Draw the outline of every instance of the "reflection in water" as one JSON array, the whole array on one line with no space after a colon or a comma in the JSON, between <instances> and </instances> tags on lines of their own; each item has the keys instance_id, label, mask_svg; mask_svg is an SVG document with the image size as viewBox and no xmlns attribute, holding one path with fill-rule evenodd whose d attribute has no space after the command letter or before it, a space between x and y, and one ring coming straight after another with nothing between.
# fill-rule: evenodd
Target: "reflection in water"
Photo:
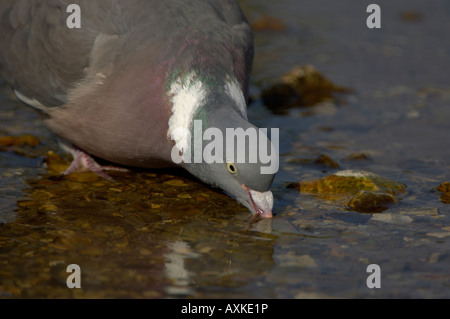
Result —
<instances>
[{"instance_id":1,"label":"reflection in water","mask_svg":"<svg viewBox=\"0 0 450 319\"><path fill-rule=\"evenodd\" d=\"M250 223L250 228L253 232L254 231L267 234L272 234L273 218L256 218L256 219L252 217L252 219Z\"/></svg>"},{"instance_id":2,"label":"reflection in water","mask_svg":"<svg viewBox=\"0 0 450 319\"><path fill-rule=\"evenodd\" d=\"M0 224L0 261L2 265L0 287L0 295L8 297L71 298L149 298L199 296L204 292L196 292L209 287L219 291L224 287L242 287L250 280L268 271L273 265L273 239L261 238L255 231L249 231L249 211L225 194L217 193L186 176L181 176L148 172L117 173L113 182L102 179L90 173L74 174L61 179L48 174L29 180L24 198L17 202L15 221ZM68 274L65 267L70 264L77 264L81 267L82 289L70 289L65 285Z\"/></svg>"},{"instance_id":3,"label":"reflection in water","mask_svg":"<svg viewBox=\"0 0 450 319\"><path fill-rule=\"evenodd\" d=\"M166 287L167 294L175 296L177 295L184 296L192 295L194 289L192 287L191 279L191 274L185 267L185 259L199 257L200 255L192 251L187 243L182 241L177 241L166 245L171 251L163 255L167 259L165 265L165 274L172 284Z\"/></svg>"}]
</instances>

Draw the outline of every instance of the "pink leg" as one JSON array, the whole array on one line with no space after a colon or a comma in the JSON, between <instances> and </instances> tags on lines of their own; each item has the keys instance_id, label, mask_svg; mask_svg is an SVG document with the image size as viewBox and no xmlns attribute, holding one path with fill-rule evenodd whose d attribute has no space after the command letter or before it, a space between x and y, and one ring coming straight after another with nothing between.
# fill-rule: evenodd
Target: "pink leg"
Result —
<instances>
[{"instance_id":1,"label":"pink leg","mask_svg":"<svg viewBox=\"0 0 450 319\"><path fill-rule=\"evenodd\" d=\"M111 180L113 179L103 171L120 171L125 172L129 169L112 166L102 166L97 163L90 155L78 148L74 147L68 147L69 152L73 155L73 160L69 167L61 175L67 175L75 172L88 171L92 171L97 175L106 179Z\"/></svg>"}]
</instances>

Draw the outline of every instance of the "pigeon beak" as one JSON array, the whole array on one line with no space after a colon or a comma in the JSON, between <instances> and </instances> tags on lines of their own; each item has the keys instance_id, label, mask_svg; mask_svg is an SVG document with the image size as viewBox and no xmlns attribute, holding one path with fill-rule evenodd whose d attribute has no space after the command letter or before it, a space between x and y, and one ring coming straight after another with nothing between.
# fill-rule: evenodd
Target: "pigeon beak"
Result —
<instances>
[{"instance_id":1,"label":"pigeon beak","mask_svg":"<svg viewBox=\"0 0 450 319\"><path fill-rule=\"evenodd\" d=\"M271 191L261 192L256 191L249 189L247 186L243 185L242 186L246 191L249 198L249 201L255 213L261 217L266 218L272 218L273 196Z\"/></svg>"}]
</instances>

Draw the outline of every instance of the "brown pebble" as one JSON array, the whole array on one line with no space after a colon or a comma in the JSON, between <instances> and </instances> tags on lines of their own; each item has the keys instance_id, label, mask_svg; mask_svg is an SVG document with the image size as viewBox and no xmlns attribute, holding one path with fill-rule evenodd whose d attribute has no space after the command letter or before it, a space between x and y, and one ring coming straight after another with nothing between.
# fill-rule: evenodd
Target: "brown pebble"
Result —
<instances>
[{"instance_id":1,"label":"brown pebble","mask_svg":"<svg viewBox=\"0 0 450 319\"><path fill-rule=\"evenodd\" d=\"M22 201L24 202L19 202L18 205L22 207L25 207L38 205L38 202L34 201Z\"/></svg>"},{"instance_id":2,"label":"brown pebble","mask_svg":"<svg viewBox=\"0 0 450 319\"><path fill-rule=\"evenodd\" d=\"M58 207L54 205L50 204L45 204L41 206L40 205L39 210L46 211L54 211L58 210Z\"/></svg>"},{"instance_id":3,"label":"brown pebble","mask_svg":"<svg viewBox=\"0 0 450 319\"><path fill-rule=\"evenodd\" d=\"M15 146L20 145L24 145L34 147L40 144L40 140L38 138L31 135L23 135L25 136L14 137L10 136L6 136L0 137L0 146L7 147Z\"/></svg>"},{"instance_id":4,"label":"brown pebble","mask_svg":"<svg viewBox=\"0 0 450 319\"><path fill-rule=\"evenodd\" d=\"M183 180L175 179L171 179L169 180L168 180L163 183L164 185L175 186L187 186L187 185Z\"/></svg>"},{"instance_id":5,"label":"brown pebble","mask_svg":"<svg viewBox=\"0 0 450 319\"><path fill-rule=\"evenodd\" d=\"M286 27L285 23L281 19L265 15L262 16L251 23L251 26L254 31L276 31L278 32L283 31L287 28Z\"/></svg>"}]
</instances>

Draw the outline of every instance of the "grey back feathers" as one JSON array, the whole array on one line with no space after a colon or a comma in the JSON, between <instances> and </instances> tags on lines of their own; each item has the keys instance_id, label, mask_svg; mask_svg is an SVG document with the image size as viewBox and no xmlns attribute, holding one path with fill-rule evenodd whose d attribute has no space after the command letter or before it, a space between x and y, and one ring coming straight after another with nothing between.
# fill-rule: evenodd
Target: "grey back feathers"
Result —
<instances>
[{"instance_id":1,"label":"grey back feathers","mask_svg":"<svg viewBox=\"0 0 450 319\"><path fill-rule=\"evenodd\" d=\"M2 77L24 96L35 99L46 106L58 106L71 101L70 92L75 89L73 98L83 93L81 87L95 83L110 70L112 62L122 62L126 68L126 56L139 54L139 50L149 46L159 53L152 57L153 64L161 63L175 53L183 49L185 31L192 27L209 41L198 43L199 54L203 50L228 56L239 79L245 87L253 53L251 31L235 1L200 1L102 0L1 0L0 5L0 38L2 50L0 50L0 68ZM82 27L78 29L69 29L66 25L67 14L66 9L70 3L78 3L82 10ZM206 62L200 60L187 62L192 64ZM202 43L211 44L206 48L201 48Z\"/></svg>"}]
</instances>

